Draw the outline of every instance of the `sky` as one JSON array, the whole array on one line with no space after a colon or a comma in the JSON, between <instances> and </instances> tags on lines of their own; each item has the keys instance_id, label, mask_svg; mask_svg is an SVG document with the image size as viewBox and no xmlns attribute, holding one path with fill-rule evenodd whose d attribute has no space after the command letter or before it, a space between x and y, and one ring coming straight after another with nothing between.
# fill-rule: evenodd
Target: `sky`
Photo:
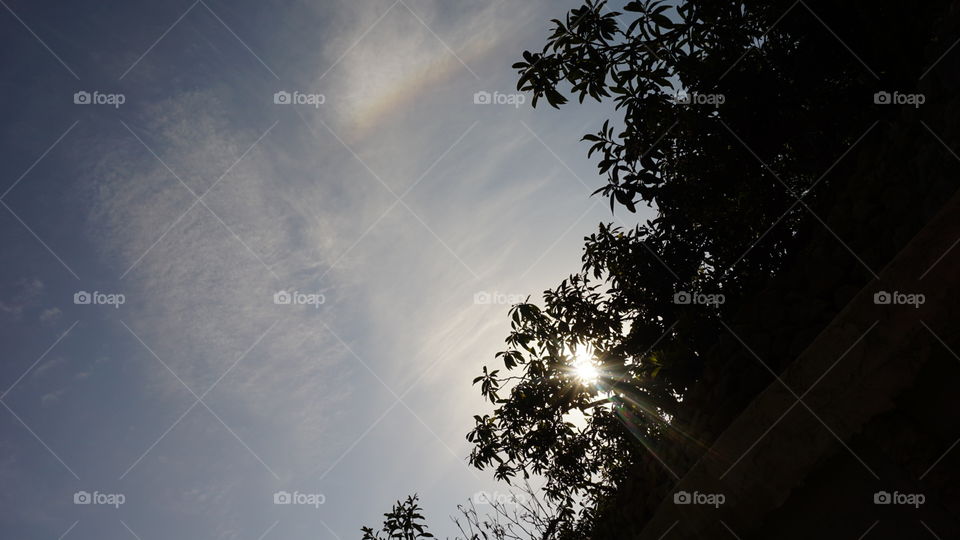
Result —
<instances>
[{"instance_id":1,"label":"sky","mask_svg":"<svg viewBox=\"0 0 960 540\"><path fill-rule=\"evenodd\" d=\"M511 68L523 50L541 48L551 23L579 1L435 0L72 2L1 0L0 18L0 158L0 340L0 522L8 538L358 539L361 525L377 525L394 500L418 492L435 534L454 534L448 517L471 498L508 490L466 464L472 415L488 410L470 381L504 344L509 304L553 286L580 267L582 238L611 217L606 201L589 194L602 184L579 137L598 130L611 110L606 103L532 109Z\"/></svg>"}]
</instances>

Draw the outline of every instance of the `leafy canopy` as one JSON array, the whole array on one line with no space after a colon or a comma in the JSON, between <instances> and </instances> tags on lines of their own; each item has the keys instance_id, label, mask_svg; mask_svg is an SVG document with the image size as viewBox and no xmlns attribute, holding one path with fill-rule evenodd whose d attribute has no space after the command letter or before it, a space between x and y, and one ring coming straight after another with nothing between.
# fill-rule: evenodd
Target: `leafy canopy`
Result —
<instances>
[{"instance_id":1,"label":"leafy canopy","mask_svg":"<svg viewBox=\"0 0 960 540\"><path fill-rule=\"evenodd\" d=\"M703 354L723 330L717 319L735 308L743 291L754 290L781 267L810 224L808 210L830 191L817 183L867 126L872 75L850 56L839 55L835 38L800 7L787 19L781 18L793 2L689 0L673 4L658 0L631 1L618 13L602 1L590 0L553 22L553 30L540 52L526 51L518 64L518 89L532 93L534 107L543 100L557 109L571 98L613 101L618 115L584 138L606 183L594 193L609 198L611 210L622 208L632 213L642 204L656 211L656 219L632 227L604 224L585 240L582 269L545 294L542 307L528 302L513 306L506 350L496 354L501 366L485 366L474 382L493 407L492 413L473 417L471 464L481 469L491 467L502 480L539 475L546 480L546 495L570 504L579 499L588 514L621 485L633 466L649 458L649 450L673 436L671 420L679 410L682 396L703 370ZM576 378L573 351L586 345L594 350L601 378L594 384ZM723 295L727 303L682 302L683 294Z\"/></svg>"}]
</instances>

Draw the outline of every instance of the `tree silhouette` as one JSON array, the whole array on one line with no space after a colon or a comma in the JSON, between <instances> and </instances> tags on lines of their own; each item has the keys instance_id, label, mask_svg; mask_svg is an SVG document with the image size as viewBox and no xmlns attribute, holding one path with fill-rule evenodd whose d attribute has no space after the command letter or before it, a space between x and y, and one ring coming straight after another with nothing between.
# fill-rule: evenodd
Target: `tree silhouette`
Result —
<instances>
[{"instance_id":1,"label":"tree silhouette","mask_svg":"<svg viewBox=\"0 0 960 540\"><path fill-rule=\"evenodd\" d=\"M508 498L481 501L489 506L489 511L483 514L479 513L473 500L457 507L461 515L452 519L466 540L548 540L560 538L569 521L569 509L539 497L529 483L525 483L522 490L511 493ZM386 540L390 539L409 540L434 537L427 530L415 493L403 502L397 501L390 512L384 514L385 520L380 531L375 532L371 527L362 527L363 540Z\"/></svg>"},{"instance_id":2,"label":"tree silhouette","mask_svg":"<svg viewBox=\"0 0 960 540\"><path fill-rule=\"evenodd\" d=\"M705 351L722 331L717 318L733 311L790 260L794 250L818 224L810 211L830 202L833 187L824 178L855 143L864 136L879 113L871 97L877 86L874 73L856 55L845 55L830 27L844 28L844 41L881 59L890 77L916 80L920 68L910 53L882 36L895 30L907 41L929 27L931 14L903 20L901 12L882 3L821 4L817 2L688 0L673 5L659 0L629 1L622 13L610 10L604 1L589 0L553 23L554 29L540 52L526 51L515 67L519 74L518 88L558 109L571 98L614 101L618 117L607 120L598 132L583 136L606 184L594 193L608 197L612 211L646 205L656 210L656 219L634 226L604 224L585 240L582 270L543 294L543 307L528 302L512 307L507 349L497 355L502 366L486 367L474 381L495 410L473 418L471 464L481 469L491 467L502 481L536 474L546 479L546 496L567 504L582 495L584 527L642 458L678 434L671 424L683 395L702 371ZM586 382L576 377L576 350L592 348L600 379Z\"/></svg>"},{"instance_id":3,"label":"tree silhouette","mask_svg":"<svg viewBox=\"0 0 960 540\"><path fill-rule=\"evenodd\" d=\"M554 23L545 45L538 51L525 51L516 65L519 89L558 109L574 98L613 102L616 113L596 132L583 136L604 183L593 194L607 197L618 223L603 223L585 241L581 269L544 294L540 305L527 301L510 308L511 331L495 366L484 366L474 381L494 410L474 416L469 463L509 482L534 475L544 479L544 497L559 510L549 532L557 538L587 538L614 494L641 469L636 467L683 438L675 422L684 413L682 397L703 372L706 353L723 331L718 320L747 305L770 278L795 260L797 250L821 224L814 215L831 205L848 150L869 137L876 121L899 112L878 108L871 98L878 89L914 86L924 66L917 61L944 2L929 10L912 10L907 17L900 3L854 1L834 4L818 0L731 0L629 1L619 13L600 0L587 0ZM656 218L641 224L624 224L621 216L645 205L655 211ZM584 377L576 365L585 361L595 365L597 378Z\"/></svg>"},{"instance_id":4,"label":"tree silhouette","mask_svg":"<svg viewBox=\"0 0 960 540\"><path fill-rule=\"evenodd\" d=\"M379 532L370 527L362 527L363 536L361 540L415 540L423 538L434 538L432 534L426 531L425 517L421 514L422 510L418 502L418 494L410 495L405 501L397 501L393 506L390 512L384 514L385 519Z\"/></svg>"}]
</instances>

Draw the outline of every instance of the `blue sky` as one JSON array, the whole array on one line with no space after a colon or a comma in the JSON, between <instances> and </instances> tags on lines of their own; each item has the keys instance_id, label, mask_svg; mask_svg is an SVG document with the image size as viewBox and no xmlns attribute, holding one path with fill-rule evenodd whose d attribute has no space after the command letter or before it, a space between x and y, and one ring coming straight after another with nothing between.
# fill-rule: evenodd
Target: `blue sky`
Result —
<instances>
[{"instance_id":1,"label":"blue sky","mask_svg":"<svg viewBox=\"0 0 960 540\"><path fill-rule=\"evenodd\" d=\"M479 490L505 492L489 475L466 467L471 416L485 409L470 381L501 347L508 330L505 301L549 288L578 267L582 238L610 216L606 201L588 196L600 183L578 136L597 130L610 110L604 105L573 106L560 111L506 103L476 104L476 91L514 102L515 74L510 67L524 49L541 47L549 22L580 2L437 1L35 2L4 0L0 12L3 178L0 187L0 333L4 345L0 382L0 520L11 538L356 538L360 525L375 524L395 499L417 491L438 534L452 533L447 516ZM275 505L277 491L324 495L322 505ZM124 495L123 505L73 504L76 492ZM308 303L275 304L277 291L292 293ZM74 303L79 291L98 294L91 304ZM274 103L277 91L304 103Z\"/></svg>"}]
</instances>

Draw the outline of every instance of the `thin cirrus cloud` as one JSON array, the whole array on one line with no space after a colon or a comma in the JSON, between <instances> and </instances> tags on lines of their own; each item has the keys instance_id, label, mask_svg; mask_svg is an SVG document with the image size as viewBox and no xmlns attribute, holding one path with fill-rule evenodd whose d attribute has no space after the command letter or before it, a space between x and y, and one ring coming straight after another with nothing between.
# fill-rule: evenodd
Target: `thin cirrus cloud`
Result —
<instances>
[{"instance_id":1,"label":"thin cirrus cloud","mask_svg":"<svg viewBox=\"0 0 960 540\"><path fill-rule=\"evenodd\" d=\"M517 35L537 9L531 6L499 3L462 3L454 5L441 2L358 4L356 25L344 33L355 40L359 29L366 29L362 38L350 44L334 64L321 71L311 82L314 86L328 88L332 99L339 105L336 115L349 140L357 140L393 121L399 121L408 127L419 123L431 125L430 119L455 102L468 103L473 91L483 88L499 78L491 75L502 73L502 59L494 55L504 51L505 38ZM509 90L513 81L502 90Z\"/></svg>"},{"instance_id":2,"label":"thin cirrus cloud","mask_svg":"<svg viewBox=\"0 0 960 540\"><path fill-rule=\"evenodd\" d=\"M479 90L512 92L515 74L508 67L523 48L538 47L547 21L565 5L409 1L290 3L277 11L259 6L198 5L123 77L129 103L115 111L82 108L80 125L54 156L67 155L80 179L71 195L83 202L83 232L98 261L67 258L87 280L95 267L106 272L80 284L127 295L121 309L99 312L44 300L32 308L51 325L82 320L52 359L67 358L66 364L41 365L30 381L58 381L34 395L30 387L16 390L47 413L21 412L28 423L68 410L83 396L125 392L109 421L84 416L77 421L102 424L115 443L106 449L90 440L62 454L86 482L94 478L130 491L129 526L144 538L171 535L254 538L279 519L274 535L295 538L332 530L345 537L374 520L397 498L419 490L438 520L477 490L493 485L487 475L467 470L465 433L482 400L469 383L481 364L492 359L508 329L505 305L475 305L475 292L523 295L547 288L578 266L579 238L605 218L567 165L586 177L581 147L538 135L592 122L589 113L553 120L526 107L476 106L472 95ZM321 526L313 517L277 515L269 494L283 488L326 492ZM275 105L271 96L279 90L323 93L327 101L319 108ZM324 295L320 306L276 305L272 295L281 290ZM114 53L111 70L123 72L155 38L150 35L131 52ZM66 502L29 515L56 529ZM57 451L71 446L51 428L39 431ZM96 530L88 517L72 534L84 539ZM182 10L155 24L159 36ZM69 485L54 498L62 503L76 486ZM51 289L74 291L78 284L51 284ZM14 193L27 199L27 184ZM0 475L14 467L4 461Z\"/></svg>"},{"instance_id":3,"label":"thin cirrus cloud","mask_svg":"<svg viewBox=\"0 0 960 540\"><path fill-rule=\"evenodd\" d=\"M323 199L323 183L295 185L272 159L269 141L248 150L262 134L225 123L226 113L215 95L195 92L173 98L152 108L142 122L130 126L150 150L133 138L100 162L95 170L92 228L102 241L104 254L126 273L117 283L127 296L125 324L198 395L215 381L263 334L270 331L250 354L252 360L240 363L218 385L218 390L266 417L275 416L296 424L304 448L315 446L323 414L313 418L277 414L293 401L303 410L335 410L337 392L323 392L334 380L329 373L335 357L329 343L309 323L311 311L273 304L273 294L282 289L310 289L339 246L330 245L337 233L298 211L287 201ZM160 383L181 391L181 383L157 362L152 369ZM328 287L324 295L335 301L336 290ZM199 204L190 190L199 196L211 189Z\"/></svg>"}]
</instances>

